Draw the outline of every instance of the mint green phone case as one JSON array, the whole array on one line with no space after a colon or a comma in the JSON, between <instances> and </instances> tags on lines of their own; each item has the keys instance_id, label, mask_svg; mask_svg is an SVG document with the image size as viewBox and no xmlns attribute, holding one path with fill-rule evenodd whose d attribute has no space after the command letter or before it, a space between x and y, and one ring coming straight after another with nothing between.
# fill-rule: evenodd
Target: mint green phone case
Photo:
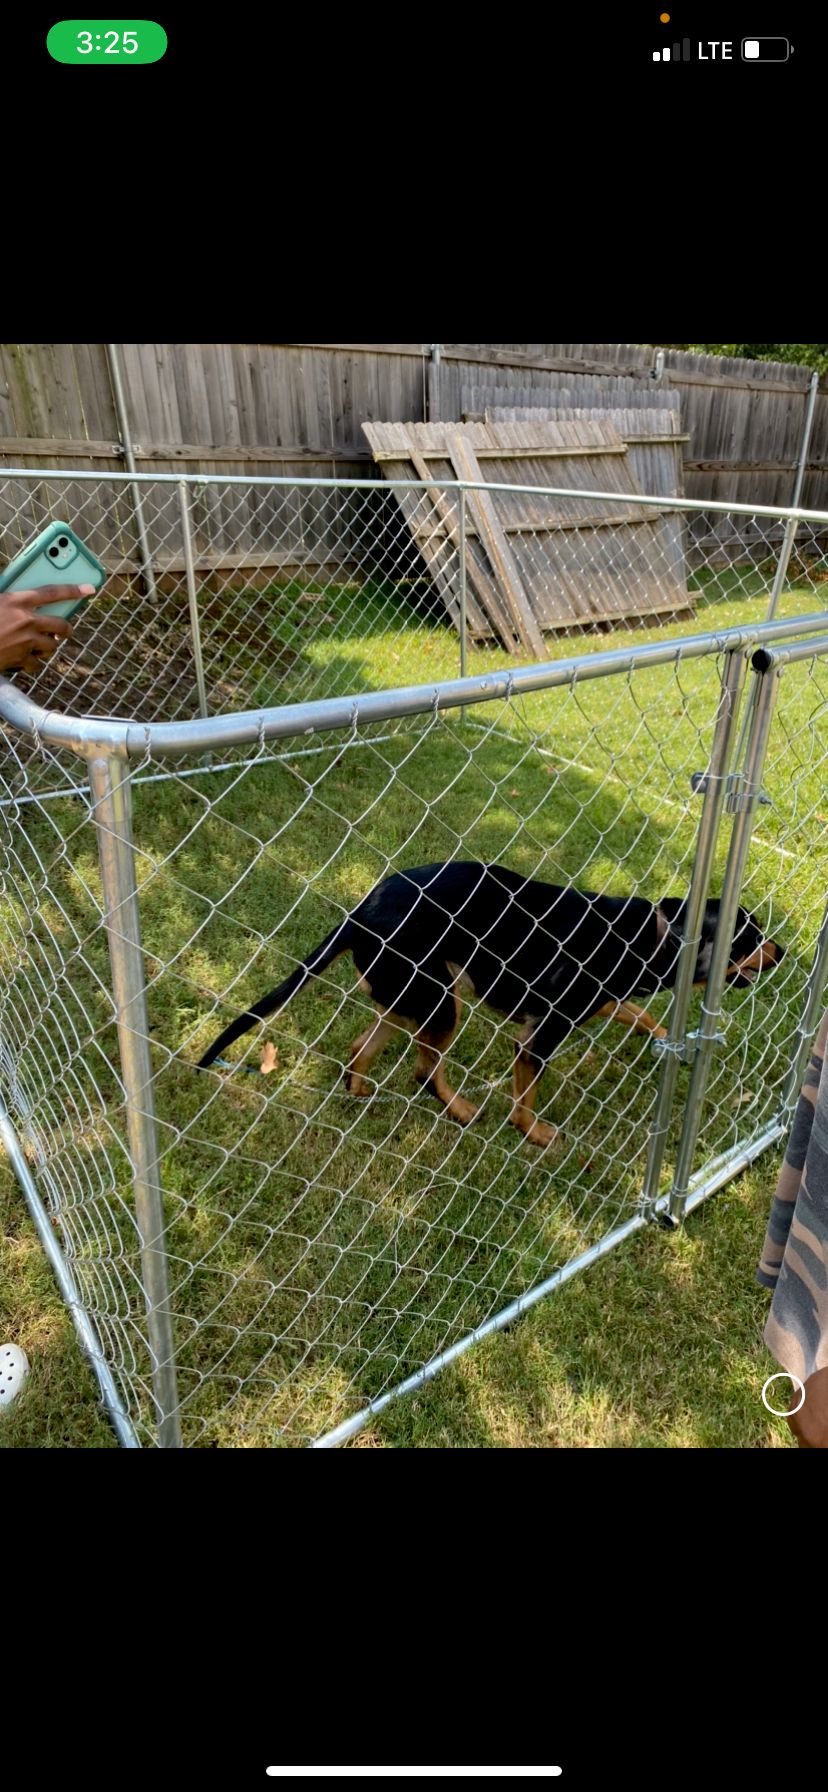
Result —
<instances>
[{"instance_id":1,"label":"mint green phone case","mask_svg":"<svg viewBox=\"0 0 828 1792\"><path fill-rule=\"evenodd\" d=\"M55 583L93 584L98 591L106 579L106 569L67 524L57 521L52 523L0 573L0 593L13 589L29 589ZM37 611L41 615L54 615L67 618L90 599L80 596L78 599L44 605Z\"/></svg>"}]
</instances>

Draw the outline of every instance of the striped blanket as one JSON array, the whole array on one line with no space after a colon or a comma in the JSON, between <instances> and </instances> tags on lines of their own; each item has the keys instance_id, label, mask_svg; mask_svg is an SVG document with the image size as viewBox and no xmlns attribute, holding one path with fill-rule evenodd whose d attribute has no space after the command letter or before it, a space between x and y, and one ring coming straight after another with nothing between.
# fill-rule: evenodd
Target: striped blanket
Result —
<instances>
[{"instance_id":1,"label":"striped blanket","mask_svg":"<svg viewBox=\"0 0 828 1792\"><path fill-rule=\"evenodd\" d=\"M771 1209L756 1280L774 1291L764 1336L768 1348L783 1369L804 1381L828 1365L828 1065L826 1061L828 1010L821 1023L799 1099Z\"/></svg>"}]
</instances>

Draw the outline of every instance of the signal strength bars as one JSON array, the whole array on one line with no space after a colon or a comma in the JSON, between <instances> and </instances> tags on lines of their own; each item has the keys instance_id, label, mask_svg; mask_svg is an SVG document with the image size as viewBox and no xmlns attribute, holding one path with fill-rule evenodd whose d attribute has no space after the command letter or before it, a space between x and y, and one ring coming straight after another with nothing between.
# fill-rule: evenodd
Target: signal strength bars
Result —
<instances>
[{"instance_id":1,"label":"signal strength bars","mask_svg":"<svg viewBox=\"0 0 828 1792\"><path fill-rule=\"evenodd\" d=\"M681 44L676 43L671 47L667 46L661 50L657 50L652 53L652 59L656 62L661 61L665 62L682 60L687 61L691 59L691 40L684 38Z\"/></svg>"}]
</instances>

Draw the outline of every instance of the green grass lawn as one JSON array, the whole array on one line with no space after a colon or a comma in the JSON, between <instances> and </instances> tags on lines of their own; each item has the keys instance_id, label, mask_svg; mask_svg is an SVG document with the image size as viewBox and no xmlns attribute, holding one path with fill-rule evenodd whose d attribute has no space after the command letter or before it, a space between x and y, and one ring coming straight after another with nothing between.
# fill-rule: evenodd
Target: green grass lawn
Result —
<instances>
[{"instance_id":1,"label":"green grass lawn","mask_svg":"<svg viewBox=\"0 0 828 1792\"><path fill-rule=\"evenodd\" d=\"M280 979L390 867L459 856L496 860L550 880L651 897L687 893L699 810L689 777L707 762L718 673L710 659L536 695L402 728L296 742L297 756L160 784L136 783L134 804L155 1080L185 1435L201 1447L278 1445L318 1435L426 1362L634 1213L658 1071L647 1041L609 1023L575 1033L547 1072L540 1103L563 1137L541 1155L507 1125L511 1038L486 1010L467 1008L448 1060L455 1085L487 1106L480 1122L463 1131L411 1082L412 1048L401 1038L377 1061L374 1099L357 1104L341 1088L341 1063L371 1014L347 959L309 987L263 1035L279 1047L275 1075L194 1075L192 1063L223 1021ZM763 1409L759 1389L773 1367L760 1341L768 1297L752 1281L779 1156L769 1154L694 1215L678 1239L648 1230L442 1373L426 1391L391 1406L353 1445L768 1446L787 1445L787 1428ZM42 1187L60 1192L59 1227L136 1417L147 1420L146 1371L115 1035L108 1009L95 840L80 801L21 811L12 847L31 896L0 908L5 941L4 1026L34 1118L23 1126ZM780 973L726 999L725 1044L715 1062L703 1118L701 1163L756 1132L772 1116L828 886L819 723L827 692L824 673L795 667L784 677L748 874L747 902L789 949ZM310 629L296 618L307 589L275 591L267 627L296 654L288 686L268 684L265 650L244 668L249 706L457 675L457 636L387 590L325 589L325 625ZM12 1178L0 1173L0 1333L22 1343L33 1364L27 1391L0 1428L0 1446L110 1446L114 1440ZM697 619L668 626L673 635L761 618L765 576L733 572L696 582ZM785 615L819 609L821 588L786 592ZM477 647L469 653L470 673L506 663L505 653ZM671 1164L688 1072L682 1068L667 1163ZM587 653L616 644L605 632L577 643ZM255 1034L231 1055L257 1065ZM665 634L663 627L623 634L630 645ZM26 1026L34 980L45 1000ZM728 832L723 828L713 889L717 894Z\"/></svg>"}]
</instances>

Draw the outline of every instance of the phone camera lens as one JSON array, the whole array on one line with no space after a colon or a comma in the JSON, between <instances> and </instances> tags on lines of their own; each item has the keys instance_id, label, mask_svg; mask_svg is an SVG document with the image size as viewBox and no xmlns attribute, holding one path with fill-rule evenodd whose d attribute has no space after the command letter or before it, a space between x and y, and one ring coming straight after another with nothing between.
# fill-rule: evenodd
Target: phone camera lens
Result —
<instances>
[{"instance_id":1,"label":"phone camera lens","mask_svg":"<svg viewBox=\"0 0 828 1792\"><path fill-rule=\"evenodd\" d=\"M57 557L58 553L58 547L53 545L48 551L51 557Z\"/></svg>"},{"instance_id":2,"label":"phone camera lens","mask_svg":"<svg viewBox=\"0 0 828 1792\"><path fill-rule=\"evenodd\" d=\"M69 545L68 538L64 537L58 539L58 544L61 548L65 548Z\"/></svg>"}]
</instances>

